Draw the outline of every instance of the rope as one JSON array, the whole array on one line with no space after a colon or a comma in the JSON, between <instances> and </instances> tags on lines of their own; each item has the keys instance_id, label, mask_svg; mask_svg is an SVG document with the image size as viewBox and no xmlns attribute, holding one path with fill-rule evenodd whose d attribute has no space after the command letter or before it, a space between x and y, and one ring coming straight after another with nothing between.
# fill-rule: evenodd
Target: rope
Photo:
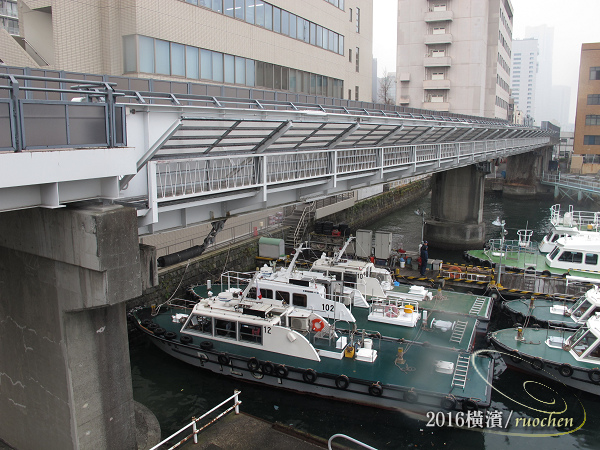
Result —
<instances>
[{"instance_id":1,"label":"rope","mask_svg":"<svg viewBox=\"0 0 600 450\"><path fill-rule=\"evenodd\" d=\"M183 281L185 275L188 269L191 260L188 260L186 266L179 283L177 287L173 292L172 294L167 300L156 307L152 314L152 316L156 316L162 306L170 302L176 293L179 289Z\"/></svg>"}]
</instances>

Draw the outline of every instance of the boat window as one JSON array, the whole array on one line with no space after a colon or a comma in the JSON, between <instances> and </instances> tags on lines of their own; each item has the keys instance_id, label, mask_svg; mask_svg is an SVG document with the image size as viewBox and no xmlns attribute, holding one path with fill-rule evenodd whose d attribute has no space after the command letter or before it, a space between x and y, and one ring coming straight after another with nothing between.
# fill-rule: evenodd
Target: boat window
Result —
<instances>
[{"instance_id":1,"label":"boat window","mask_svg":"<svg viewBox=\"0 0 600 450\"><path fill-rule=\"evenodd\" d=\"M356 274L346 273L344 275L344 285L349 287L353 287L356 285L357 281L357 276Z\"/></svg>"},{"instance_id":2,"label":"boat window","mask_svg":"<svg viewBox=\"0 0 600 450\"><path fill-rule=\"evenodd\" d=\"M195 331L212 335L212 318L204 316L197 315L193 315L191 319L187 323L186 329L190 329Z\"/></svg>"},{"instance_id":3,"label":"boat window","mask_svg":"<svg viewBox=\"0 0 600 450\"><path fill-rule=\"evenodd\" d=\"M586 253L585 258L585 263L589 265L597 265L598 261L598 255L593 253Z\"/></svg>"},{"instance_id":4,"label":"boat window","mask_svg":"<svg viewBox=\"0 0 600 450\"><path fill-rule=\"evenodd\" d=\"M266 289L260 288L260 293L261 291L262 298L266 298L273 299L273 291L270 289Z\"/></svg>"},{"instance_id":5,"label":"boat window","mask_svg":"<svg viewBox=\"0 0 600 450\"><path fill-rule=\"evenodd\" d=\"M565 236L563 235L555 234L552 239L551 242L556 242L559 238Z\"/></svg>"},{"instance_id":6,"label":"boat window","mask_svg":"<svg viewBox=\"0 0 600 450\"><path fill-rule=\"evenodd\" d=\"M565 251L559 256L558 260L560 261L576 263L582 263L583 259L583 257L582 253L578 252L573 252Z\"/></svg>"},{"instance_id":7,"label":"boat window","mask_svg":"<svg viewBox=\"0 0 600 450\"><path fill-rule=\"evenodd\" d=\"M595 341L595 337L589 331L589 329L583 327L578 329L576 333L570 338L568 342L577 355L581 356L582 353L589 347L588 338Z\"/></svg>"},{"instance_id":8,"label":"boat window","mask_svg":"<svg viewBox=\"0 0 600 450\"><path fill-rule=\"evenodd\" d=\"M307 307L307 296L304 294L293 293L293 299L292 297L293 303L291 303L295 306Z\"/></svg>"},{"instance_id":9,"label":"boat window","mask_svg":"<svg viewBox=\"0 0 600 450\"><path fill-rule=\"evenodd\" d=\"M587 332L575 345L573 348L578 355L580 356L584 353L591 347L597 344L597 338L591 332ZM592 355L587 355L590 356Z\"/></svg>"},{"instance_id":10,"label":"boat window","mask_svg":"<svg viewBox=\"0 0 600 450\"><path fill-rule=\"evenodd\" d=\"M556 256L560 250L560 248L559 247L555 247L548 256L550 260L553 260Z\"/></svg>"},{"instance_id":11,"label":"boat window","mask_svg":"<svg viewBox=\"0 0 600 450\"><path fill-rule=\"evenodd\" d=\"M240 341L244 341L251 342L259 344L262 344L262 330L261 326L242 323L240 323L239 336Z\"/></svg>"},{"instance_id":12,"label":"boat window","mask_svg":"<svg viewBox=\"0 0 600 450\"><path fill-rule=\"evenodd\" d=\"M597 359L599 359L600 361L600 345L596 345L596 346L586 357ZM589 345L594 345L593 343Z\"/></svg>"},{"instance_id":13,"label":"boat window","mask_svg":"<svg viewBox=\"0 0 600 450\"><path fill-rule=\"evenodd\" d=\"M234 339L236 338L236 321L231 321L215 319L215 331L216 335Z\"/></svg>"},{"instance_id":14,"label":"boat window","mask_svg":"<svg viewBox=\"0 0 600 450\"><path fill-rule=\"evenodd\" d=\"M282 301L287 304L291 303L290 302L290 294L289 292L281 291L276 291L275 294L275 299L278 300Z\"/></svg>"},{"instance_id":15,"label":"boat window","mask_svg":"<svg viewBox=\"0 0 600 450\"><path fill-rule=\"evenodd\" d=\"M583 296L577 301L569 311L570 311L572 316L579 317L589 308L590 304L587 300L585 296Z\"/></svg>"}]
</instances>

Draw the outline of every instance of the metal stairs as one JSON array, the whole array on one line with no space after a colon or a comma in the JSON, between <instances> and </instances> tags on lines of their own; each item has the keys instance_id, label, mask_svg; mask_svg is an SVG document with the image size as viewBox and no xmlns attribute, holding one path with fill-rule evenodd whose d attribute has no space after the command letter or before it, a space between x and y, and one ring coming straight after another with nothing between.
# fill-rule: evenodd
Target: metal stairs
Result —
<instances>
[{"instance_id":1,"label":"metal stairs","mask_svg":"<svg viewBox=\"0 0 600 450\"><path fill-rule=\"evenodd\" d=\"M285 235L285 244L286 248L297 248L300 243L306 240L307 229L314 219L315 207L315 202L307 203L296 206L292 214L286 217L283 222L283 227L290 227L291 231Z\"/></svg>"},{"instance_id":2,"label":"metal stairs","mask_svg":"<svg viewBox=\"0 0 600 450\"><path fill-rule=\"evenodd\" d=\"M466 384L467 378L470 362L470 357L463 354L459 354L456 364L453 376L452 383L452 388L458 387L464 390Z\"/></svg>"},{"instance_id":3,"label":"metal stairs","mask_svg":"<svg viewBox=\"0 0 600 450\"><path fill-rule=\"evenodd\" d=\"M479 315L484 304L485 304L487 299L483 297L477 297L472 306L469 312L470 315Z\"/></svg>"},{"instance_id":4,"label":"metal stairs","mask_svg":"<svg viewBox=\"0 0 600 450\"><path fill-rule=\"evenodd\" d=\"M468 323L464 321L457 321L454 327L452 334L450 338L450 342L454 342L459 344L462 340Z\"/></svg>"}]
</instances>

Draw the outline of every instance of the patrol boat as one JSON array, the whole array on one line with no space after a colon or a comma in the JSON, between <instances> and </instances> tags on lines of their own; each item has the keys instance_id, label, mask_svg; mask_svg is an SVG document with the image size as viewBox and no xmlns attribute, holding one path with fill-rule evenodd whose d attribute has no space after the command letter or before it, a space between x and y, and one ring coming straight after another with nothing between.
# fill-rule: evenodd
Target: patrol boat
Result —
<instances>
[{"instance_id":1,"label":"patrol boat","mask_svg":"<svg viewBox=\"0 0 600 450\"><path fill-rule=\"evenodd\" d=\"M518 325L516 328L499 330L490 334L490 341L509 367L547 378L557 380L571 387L595 394L600 394L600 314L596 313L591 317L577 330L550 327L545 329L538 327L524 328Z\"/></svg>"},{"instance_id":2,"label":"patrol boat","mask_svg":"<svg viewBox=\"0 0 600 450\"><path fill-rule=\"evenodd\" d=\"M196 301L172 300L156 308L148 307L131 310L130 316L134 324L162 350L185 362L213 372L245 381L382 408L395 408L421 416L430 411L471 411L490 406L493 359L489 356L474 353L476 319L465 320L450 313L423 314L417 301L386 300L350 310L343 302L333 298L337 293L325 291L321 302L332 301L332 311L322 314L313 308L320 282L315 279L303 285L280 281L255 278L245 289L225 286L236 284L234 280L222 280L223 290Z\"/></svg>"}]
</instances>

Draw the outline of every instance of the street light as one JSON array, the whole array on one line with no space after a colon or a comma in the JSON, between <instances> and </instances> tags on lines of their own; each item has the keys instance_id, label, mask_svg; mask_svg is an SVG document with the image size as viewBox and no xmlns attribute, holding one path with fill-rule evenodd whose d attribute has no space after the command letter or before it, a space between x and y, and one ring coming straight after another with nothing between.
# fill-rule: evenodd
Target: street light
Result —
<instances>
[{"instance_id":1,"label":"street light","mask_svg":"<svg viewBox=\"0 0 600 450\"><path fill-rule=\"evenodd\" d=\"M498 268L497 285L501 286L500 282L501 280L502 258L504 254L505 235L508 231L505 231L505 220L500 221L498 216L492 223L492 225L501 227L501 231L500 252L500 260Z\"/></svg>"}]
</instances>

